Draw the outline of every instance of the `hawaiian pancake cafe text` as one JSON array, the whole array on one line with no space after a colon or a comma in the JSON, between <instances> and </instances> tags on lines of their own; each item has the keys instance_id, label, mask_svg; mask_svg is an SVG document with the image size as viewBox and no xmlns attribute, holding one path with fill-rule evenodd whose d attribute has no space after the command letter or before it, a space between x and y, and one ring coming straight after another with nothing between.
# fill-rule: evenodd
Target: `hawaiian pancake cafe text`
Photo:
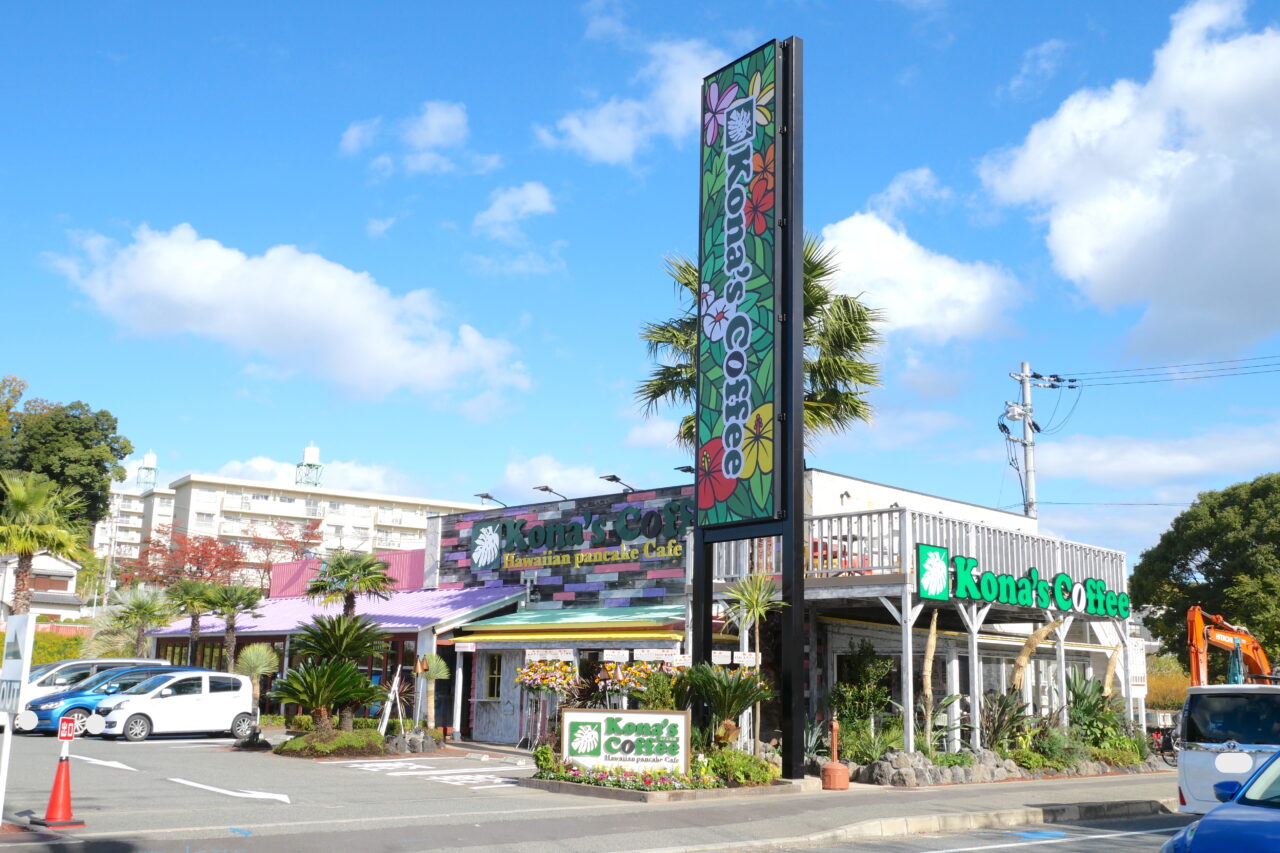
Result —
<instances>
[{"instance_id":1,"label":"hawaiian pancake cafe text","mask_svg":"<svg viewBox=\"0 0 1280 853\"><path fill-rule=\"evenodd\" d=\"M549 553L525 556L509 552L503 554L502 568L506 570L539 568L557 566L571 566L575 568L585 565L667 559L683 556L683 543L673 541L663 545L652 542L646 542L639 548L622 546L608 549L562 553Z\"/></svg>"}]
</instances>

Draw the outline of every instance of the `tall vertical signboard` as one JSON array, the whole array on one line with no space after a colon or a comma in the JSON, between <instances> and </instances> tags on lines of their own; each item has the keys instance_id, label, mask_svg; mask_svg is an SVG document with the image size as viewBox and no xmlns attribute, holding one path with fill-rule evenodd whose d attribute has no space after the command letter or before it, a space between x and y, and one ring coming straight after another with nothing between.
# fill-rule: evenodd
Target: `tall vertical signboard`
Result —
<instances>
[{"instance_id":1,"label":"tall vertical signboard","mask_svg":"<svg viewBox=\"0 0 1280 853\"><path fill-rule=\"evenodd\" d=\"M0 663L0 717L4 723L3 739L0 748L0 814L3 810L11 753L12 738L16 714L22 711L23 690L29 678L34 641L35 617L29 614L9 615L5 628L2 663Z\"/></svg>"},{"instance_id":2,"label":"tall vertical signboard","mask_svg":"<svg viewBox=\"0 0 1280 853\"><path fill-rule=\"evenodd\" d=\"M765 44L703 79L700 160L699 286L697 320L696 480L697 514L693 551L692 642L695 660L711 661L712 550L715 543L771 536L780 537L783 608L781 646L775 660L779 674L783 733L783 774L792 779L803 775L803 425L802 41L795 37Z\"/></svg>"}]
</instances>

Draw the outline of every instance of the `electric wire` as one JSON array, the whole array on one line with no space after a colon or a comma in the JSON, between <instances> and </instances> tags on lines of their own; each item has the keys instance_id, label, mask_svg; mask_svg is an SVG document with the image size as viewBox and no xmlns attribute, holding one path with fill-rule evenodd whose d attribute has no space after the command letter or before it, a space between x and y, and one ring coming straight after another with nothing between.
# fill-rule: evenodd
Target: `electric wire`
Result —
<instances>
[{"instance_id":1,"label":"electric wire","mask_svg":"<svg viewBox=\"0 0 1280 853\"><path fill-rule=\"evenodd\" d=\"M1060 374L1079 377L1130 373L1155 371L1160 370L1172 370L1187 367L1196 367L1221 364L1238 364L1246 362L1280 360L1280 356L1263 356L1250 358L1188 363L1152 367L1095 371L1070 371Z\"/></svg>"},{"instance_id":2,"label":"electric wire","mask_svg":"<svg viewBox=\"0 0 1280 853\"><path fill-rule=\"evenodd\" d=\"M1121 381L1080 383L1080 387L1102 387L1123 385L1146 384L1227 378L1275 373L1280 372L1280 366L1269 369L1247 370L1216 375L1194 375L1143 379L1133 379Z\"/></svg>"}]
</instances>

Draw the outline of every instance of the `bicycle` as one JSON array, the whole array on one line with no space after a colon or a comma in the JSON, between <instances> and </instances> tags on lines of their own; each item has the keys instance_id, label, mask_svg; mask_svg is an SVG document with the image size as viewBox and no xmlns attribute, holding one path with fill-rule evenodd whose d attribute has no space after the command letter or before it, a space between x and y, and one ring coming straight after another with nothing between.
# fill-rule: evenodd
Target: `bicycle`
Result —
<instances>
[{"instance_id":1,"label":"bicycle","mask_svg":"<svg viewBox=\"0 0 1280 853\"><path fill-rule=\"evenodd\" d=\"M1151 734L1153 750L1158 753L1164 762L1171 767L1176 767L1178 763L1178 750L1177 742L1170 728L1158 728L1153 730Z\"/></svg>"}]
</instances>

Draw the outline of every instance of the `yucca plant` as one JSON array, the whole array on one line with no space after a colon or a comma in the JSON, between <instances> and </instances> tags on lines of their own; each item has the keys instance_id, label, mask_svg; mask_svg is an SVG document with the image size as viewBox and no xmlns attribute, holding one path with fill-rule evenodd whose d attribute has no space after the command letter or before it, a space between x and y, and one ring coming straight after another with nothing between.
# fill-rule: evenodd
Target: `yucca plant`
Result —
<instances>
[{"instance_id":1,"label":"yucca plant","mask_svg":"<svg viewBox=\"0 0 1280 853\"><path fill-rule=\"evenodd\" d=\"M287 672L276 682L268 696L278 701L298 705L311 713L316 733L330 734L334 731L332 713L335 708L366 702L378 693L377 688L349 661L329 660L320 662L305 662Z\"/></svg>"},{"instance_id":2,"label":"yucca plant","mask_svg":"<svg viewBox=\"0 0 1280 853\"><path fill-rule=\"evenodd\" d=\"M419 658L416 667L418 675L426 681L426 714L427 728L433 730L436 726L435 710L436 688L435 681L450 678L450 669L442 657L434 653L426 653Z\"/></svg>"},{"instance_id":3,"label":"yucca plant","mask_svg":"<svg viewBox=\"0 0 1280 853\"><path fill-rule=\"evenodd\" d=\"M273 647L264 643L256 643L241 649L235 664L235 672L251 679L253 704L255 715L259 713L260 688L262 677L279 672L280 659Z\"/></svg>"}]
</instances>

